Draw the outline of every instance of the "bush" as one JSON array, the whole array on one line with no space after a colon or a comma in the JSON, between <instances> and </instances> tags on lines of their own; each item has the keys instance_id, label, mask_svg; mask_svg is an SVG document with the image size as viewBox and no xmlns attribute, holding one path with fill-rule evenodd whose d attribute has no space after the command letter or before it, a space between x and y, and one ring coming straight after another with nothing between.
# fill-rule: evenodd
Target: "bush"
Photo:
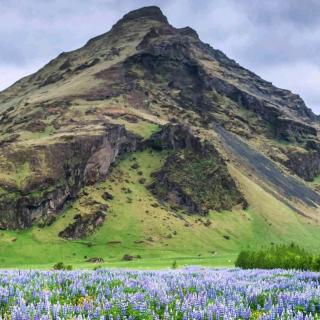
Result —
<instances>
[{"instance_id":1,"label":"bush","mask_svg":"<svg viewBox=\"0 0 320 320\"><path fill-rule=\"evenodd\" d=\"M122 261L132 261L134 258L132 255L126 254L122 257Z\"/></svg>"},{"instance_id":2,"label":"bush","mask_svg":"<svg viewBox=\"0 0 320 320\"><path fill-rule=\"evenodd\" d=\"M59 262L57 263L53 266L54 271L55 270L64 270L64 263L63 262Z\"/></svg>"},{"instance_id":3,"label":"bush","mask_svg":"<svg viewBox=\"0 0 320 320\"><path fill-rule=\"evenodd\" d=\"M315 258L314 257L313 264L313 268L311 268L315 271L320 271L320 256L319 256Z\"/></svg>"},{"instance_id":4,"label":"bush","mask_svg":"<svg viewBox=\"0 0 320 320\"><path fill-rule=\"evenodd\" d=\"M72 265L64 265L64 263L63 262L59 262L57 263L53 266L54 271L55 270L64 270L71 271L73 269Z\"/></svg>"},{"instance_id":5,"label":"bush","mask_svg":"<svg viewBox=\"0 0 320 320\"><path fill-rule=\"evenodd\" d=\"M320 257L315 257L304 249L293 243L289 245L282 245L272 246L268 248L263 248L257 251L253 251L245 250L240 252L235 263L236 267L240 267L244 269L260 268L267 269L281 268L284 269L315 270L316 271L320 270Z\"/></svg>"}]
</instances>

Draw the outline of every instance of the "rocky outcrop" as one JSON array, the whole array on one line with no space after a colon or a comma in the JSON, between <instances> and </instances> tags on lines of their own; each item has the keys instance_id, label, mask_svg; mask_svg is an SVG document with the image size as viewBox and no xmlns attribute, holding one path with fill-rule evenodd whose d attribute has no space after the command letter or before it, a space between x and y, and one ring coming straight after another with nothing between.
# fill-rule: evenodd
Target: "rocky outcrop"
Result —
<instances>
[{"instance_id":1,"label":"rocky outcrop","mask_svg":"<svg viewBox=\"0 0 320 320\"><path fill-rule=\"evenodd\" d=\"M3 158L0 167L11 161L17 169L26 171L18 174L25 175L25 179L21 181L1 181L0 208L0 227L12 229L30 227L35 221L50 221L60 212L67 201L75 198L82 187L96 182L106 177L110 166L118 156L124 153L136 150L141 139L127 132L122 125L107 125L101 132L67 137L51 141L47 145L27 146L20 149L8 147L5 161Z\"/></svg>"},{"instance_id":2,"label":"rocky outcrop","mask_svg":"<svg viewBox=\"0 0 320 320\"><path fill-rule=\"evenodd\" d=\"M145 143L145 147L150 147L157 150L172 149L174 150L179 149L183 149L198 150L201 148L201 144L199 138L195 137L192 132L190 128L184 125L178 124L175 125L169 124L163 126L161 130L152 135Z\"/></svg>"},{"instance_id":3,"label":"rocky outcrop","mask_svg":"<svg viewBox=\"0 0 320 320\"><path fill-rule=\"evenodd\" d=\"M320 175L320 143L313 139L310 139L305 142L305 145L299 144L301 145L296 146L288 144L279 145L275 145L267 149L266 153L270 158L279 163L283 165L287 168L294 174L298 176L307 181L312 181L316 177Z\"/></svg>"},{"instance_id":4,"label":"rocky outcrop","mask_svg":"<svg viewBox=\"0 0 320 320\"><path fill-rule=\"evenodd\" d=\"M124 17L116 26L121 27L134 21L142 27L149 21L150 27L136 48L137 52L127 58L123 61L107 69L98 72L94 75L98 80L103 80L105 85L94 89L85 95L88 100L102 100L118 96L125 95L129 104L134 104L136 108L143 106L147 108L150 104L147 91L164 100L171 105L199 113L203 126L215 120L236 134L239 127L239 135L249 138L257 135L257 128L248 124L245 119L239 116L239 109L246 109L259 120L259 133L268 135L273 134L272 138L286 140L292 143L299 143L317 135L316 125L318 118L304 103L300 97L287 90L277 88L248 70L242 67L222 53L201 42L195 31L190 28L177 29L169 25L159 9L152 7L134 11ZM149 84L142 88L141 83Z\"/></svg>"},{"instance_id":5,"label":"rocky outcrop","mask_svg":"<svg viewBox=\"0 0 320 320\"><path fill-rule=\"evenodd\" d=\"M163 14L159 7L153 6L147 6L149 7L145 7L135 10L134 10L123 16L123 18L119 20L115 26L113 28L121 25L127 22L131 22L135 20L141 19L146 20L153 20L158 21L162 23L168 24L168 20L167 19Z\"/></svg>"},{"instance_id":6,"label":"rocky outcrop","mask_svg":"<svg viewBox=\"0 0 320 320\"><path fill-rule=\"evenodd\" d=\"M286 153L287 159L282 163L289 169L300 177L307 181L312 181L316 176L320 175L320 152L316 150L312 150L308 151L304 150L296 150L293 148L289 149Z\"/></svg>"},{"instance_id":7,"label":"rocky outcrop","mask_svg":"<svg viewBox=\"0 0 320 320\"><path fill-rule=\"evenodd\" d=\"M239 205L244 209L247 205L246 201L233 180L228 171L225 163L215 148L211 145L207 143L203 143L196 137L192 133L189 129L179 125L175 126L164 126L162 131L154 135L150 140L150 146L159 149L174 149L173 154L169 156L161 169L153 174L154 182L149 186L149 190L161 201L169 203L173 208L182 209L190 213L195 214L205 215L211 210L230 210L234 206Z\"/></svg>"},{"instance_id":8,"label":"rocky outcrop","mask_svg":"<svg viewBox=\"0 0 320 320\"><path fill-rule=\"evenodd\" d=\"M301 142L310 136L317 136L317 131L313 126L297 121L292 120L287 118L280 117L276 119L276 134L277 138L285 140L294 142L296 141Z\"/></svg>"},{"instance_id":9,"label":"rocky outcrop","mask_svg":"<svg viewBox=\"0 0 320 320\"><path fill-rule=\"evenodd\" d=\"M87 259L86 262L93 263L103 263L104 261L104 259L100 257L94 257Z\"/></svg>"},{"instance_id":10,"label":"rocky outcrop","mask_svg":"<svg viewBox=\"0 0 320 320\"><path fill-rule=\"evenodd\" d=\"M204 215L208 214L209 210L231 210L234 206L239 205L242 209L247 207L246 201L237 188L235 183L228 172L226 166L220 163L212 156L202 154L198 154L188 151L181 151L169 157L161 170L153 174L155 182L148 187L154 195L161 201L168 202L173 208L186 210L188 213Z\"/></svg>"},{"instance_id":11,"label":"rocky outcrop","mask_svg":"<svg viewBox=\"0 0 320 320\"><path fill-rule=\"evenodd\" d=\"M117 71L118 77L115 78L113 74L115 69L104 71L108 79L112 77L115 81L126 85L128 90L139 91L138 81L144 80L148 82L150 86L165 93L175 103L183 108L193 110L201 114L202 118L210 117L210 112L222 112L229 117L229 122L236 116L238 111L230 108L226 111L225 100L229 100L239 108L247 109L261 119L265 129L275 128L273 138L295 141L306 139L309 135L316 136L318 131L312 125L318 118L305 105L301 98L286 90L281 90L230 60L224 54L205 45L200 41L196 33L191 29L176 29L169 25L163 24L152 28L145 36L138 46L139 51L117 67L121 72ZM213 73L206 69L201 59L197 58L198 51L206 54L206 58L219 66L218 73ZM104 72L99 72L96 76L101 79ZM121 94L113 89L112 94ZM114 86L108 84L109 90ZM245 76L238 77L239 73ZM253 127L251 132L256 133ZM121 85L117 85L118 90Z\"/></svg>"},{"instance_id":12,"label":"rocky outcrop","mask_svg":"<svg viewBox=\"0 0 320 320\"><path fill-rule=\"evenodd\" d=\"M101 211L98 211L94 213L82 216L77 214L75 217L75 222L68 225L66 229L65 229L59 233L59 237L66 238L64 239L71 240L82 239L88 236L96 231L105 221L106 213Z\"/></svg>"}]
</instances>

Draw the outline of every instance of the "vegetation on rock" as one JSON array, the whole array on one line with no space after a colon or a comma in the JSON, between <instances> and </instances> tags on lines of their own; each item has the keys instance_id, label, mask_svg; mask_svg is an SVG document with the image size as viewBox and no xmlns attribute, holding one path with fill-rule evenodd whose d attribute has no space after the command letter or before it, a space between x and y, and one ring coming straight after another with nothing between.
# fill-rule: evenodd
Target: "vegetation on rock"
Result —
<instances>
[{"instance_id":1,"label":"vegetation on rock","mask_svg":"<svg viewBox=\"0 0 320 320\"><path fill-rule=\"evenodd\" d=\"M189 150L183 150L169 156L160 171L153 174L155 180L149 187L153 194L161 201L165 201L169 202L171 206L184 209L190 213L198 213L202 215L207 215L210 210L230 210L236 205L241 204L245 209L246 205L246 201L238 190L234 182L228 172L226 166L220 158L214 157L214 154L204 154L193 152Z\"/></svg>"}]
</instances>

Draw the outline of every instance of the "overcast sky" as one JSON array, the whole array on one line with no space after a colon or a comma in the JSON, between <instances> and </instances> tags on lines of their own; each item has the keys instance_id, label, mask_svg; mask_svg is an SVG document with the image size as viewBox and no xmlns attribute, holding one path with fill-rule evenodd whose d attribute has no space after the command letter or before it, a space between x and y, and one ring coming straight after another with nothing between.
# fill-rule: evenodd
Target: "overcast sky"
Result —
<instances>
[{"instance_id":1,"label":"overcast sky","mask_svg":"<svg viewBox=\"0 0 320 320\"><path fill-rule=\"evenodd\" d=\"M0 0L0 91L20 78L35 71L63 51L73 50L85 44L89 38L108 31L115 22L130 10L147 5L159 5L173 26L182 27L188 25L195 29L202 40L221 50L241 64L280 87L299 93L309 106L318 114L320 113L320 0L176 0L38 0Z\"/></svg>"}]
</instances>

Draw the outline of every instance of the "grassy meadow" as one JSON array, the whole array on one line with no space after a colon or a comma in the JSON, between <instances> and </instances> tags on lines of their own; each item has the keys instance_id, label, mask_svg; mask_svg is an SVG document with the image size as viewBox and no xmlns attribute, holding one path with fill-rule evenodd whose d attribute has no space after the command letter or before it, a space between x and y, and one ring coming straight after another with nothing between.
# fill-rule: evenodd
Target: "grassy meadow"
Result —
<instances>
[{"instance_id":1,"label":"grassy meadow","mask_svg":"<svg viewBox=\"0 0 320 320\"><path fill-rule=\"evenodd\" d=\"M151 173L159 169L168 155L167 151L158 151L146 150L127 155L114 166L107 181L85 188L77 200L67 208L52 225L41 228L35 225L32 229L20 231L0 231L0 267L5 268L13 267L26 268L50 268L59 261L70 264L75 268L94 268L99 264L85 262L88 258L98 257L103 258L105 262L98 265L109 267L140 268L152 269L170 267L175 259L178 266L192 265L215 266L233 266L239 250L249 248L257 248L264 244L292 242L301 243L309 250L316 251L320 238L317 226L308 223L280 202L275 199L258 186L241 174L235 168L231 168L232 173L242 185L247 187L243 191L251 206L246 210L235 210L231 212L210 212L208 217L194 216L173 210L165 204L158 203L146 187L152 180ZM66 240L59 237L58 233L71 223L75 215L89 213L92 203L106 203L109 207L104 225L95 233L83 240ZM108 201L103 200L102 195L106 191L113 195L113 199ZM125 253L134 256L133 261L121 261ZM270 211L270 205L275 209Z\"/></svg>"}]
</instances>

